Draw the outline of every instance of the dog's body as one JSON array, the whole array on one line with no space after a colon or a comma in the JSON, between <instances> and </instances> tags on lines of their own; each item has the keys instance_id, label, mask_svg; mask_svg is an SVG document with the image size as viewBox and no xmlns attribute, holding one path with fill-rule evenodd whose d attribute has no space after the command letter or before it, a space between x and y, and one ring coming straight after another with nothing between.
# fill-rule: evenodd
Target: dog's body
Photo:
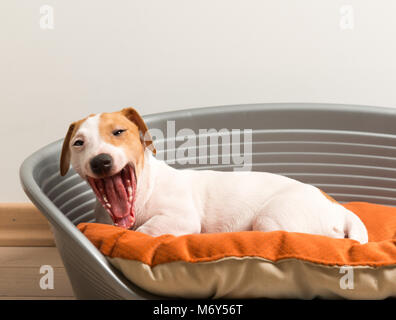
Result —
<instances>
[{"instance_id":1,"label":"dog's body","mask_svg":"<svg viewBox=\"0 0 396 320\"><path fill-rule=\"evenodd\" d=\"M142 128L142 121L134 109L132 119L125 109L112 118L111 113L89 117L74 127L68 138L67 147L73 148L73 136L83 136L86 141L95 141L89 147L85 147L84 155L78 150L71 155L71 162L78 173L91 184L100 202L96 209L97 222L112 223L154 236L165 234L184 235L182 234L245 231L251 230L264 231L274 231L279 230L315 234L338 238L350 238L363 243L369 241L365 226L356 215L328 197L317 188L280 175L258 172L225 172L206 170L182 170L174 169L152 155L152 141L141 142L141 148L136 142L139 136L129 124L128 130L135 133L124 136L125 144L119 138L109 145L110 138L104 138L105 142L101 141L106 131L101 123L106 122L113 134L123 120L119 116L127 117L131 123L136 123L139 130L144 136L147 132L147 127ZM100 170L92 164L102 154L111 154L111 169L104 167ZM115 193L126 201L116 200ZM68 164L63 163L63 172ZM125 193L121 185L125 185ZM123 173L117 173L124 168ZM124 122L121 127L127 126Z\"/></svg>"}]
</instances>

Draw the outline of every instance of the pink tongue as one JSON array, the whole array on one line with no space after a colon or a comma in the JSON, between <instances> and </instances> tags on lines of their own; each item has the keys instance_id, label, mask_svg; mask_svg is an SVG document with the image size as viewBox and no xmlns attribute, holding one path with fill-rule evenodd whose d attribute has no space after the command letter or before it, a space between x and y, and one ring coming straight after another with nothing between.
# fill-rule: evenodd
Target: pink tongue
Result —
<instances>
[{"instance_id":1,"label":"pink tongue","mask_svg":"<svg viewBox=\"0 0 396 320\"><path fill-rule=\"evenodd\" d=\"M123 228L128 229L133 225L134 221L131 215L129 215L127 216L115 221L116 225Z\"/></svg>"},{"instance_id":2,"label":"pink tongue","mask_svg":"<svg viewBox=\"0 0 396 320\"><path fill-rule=\"evenodd\" d=\"M128 201L128 196L121 177L121 174L117 174L117 175L104 179L104 183L106 192L108 199L109 204L110 202L112 212L117 224L126 225L131 225L127 223L129 221L128 218L131 219L130 215L131 211L130 203Z\"/></svg>"}]
</instances>

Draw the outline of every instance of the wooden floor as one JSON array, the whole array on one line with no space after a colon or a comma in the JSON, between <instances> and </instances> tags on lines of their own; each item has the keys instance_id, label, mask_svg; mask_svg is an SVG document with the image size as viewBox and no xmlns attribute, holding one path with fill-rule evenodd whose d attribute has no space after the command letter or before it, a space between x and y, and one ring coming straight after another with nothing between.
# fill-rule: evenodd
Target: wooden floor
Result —
<instances>
[{"instance_id":1,"label":"wooden floor","mask_svg":"<svg viewBox=\"0 0 396 320\"><path fill-rule=\"evenodd\" d=\"M0 247L0 299L47 299L51 298L64 299L73 299L73 294L72 289L68 278L56 247ZM47 267L40 273L41 266L50 266L53 271L53 289L46 289L45 285L41 289L40 284L40 278L50 276L49 272ZM47 285L46 277L41 282Z\"/></svg>"},{"instance_id":2,"label":"wooden floor","mask_svg":"<svg viewBox=\"0 0 396 320\"><path fill-rule=\"evenodd\" d=\"M55 245L54 240L47 221L44 218L31 204L4 204L0 203L0 300L5 299L74 299L73 292L61 259ZM45 287L48 281L45 281L50 275L48 270L53 270L53 289ZM40 274L41 266L49 266L44 268Z\"/></svg>"}]
</instances>

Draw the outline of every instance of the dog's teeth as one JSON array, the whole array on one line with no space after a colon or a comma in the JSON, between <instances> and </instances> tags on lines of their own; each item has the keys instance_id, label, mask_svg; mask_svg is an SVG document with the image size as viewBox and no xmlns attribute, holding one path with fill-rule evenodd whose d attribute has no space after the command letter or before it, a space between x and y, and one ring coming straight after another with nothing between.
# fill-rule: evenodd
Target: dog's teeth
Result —
<instances>
[{"instance_id":1,"label":"dog's teeth","mask_svg":"<svg viewBox=\"0 0 396 320\"><path fill-rule=\"evenodd\" d=\"M108 203L108 200L106 196L103 196L103 199L105 203Z\"/></svg>"},{"instance_id":2,"label":"dog's teeth","mask_svg":"<svg viewBox=\"0 0 396 320\"><path fill-rule=\"evenodd\" d=\"M109 208L111 208L111 204L110 203L106 203L106 206Z\"/></svg>"},{"instance_id":3,"label":"dog's teeth","mask_svg":"<svg viewBox=\"0 0 396 320\"><path fill-rule=\"evenodd\" d=\"M128 195L128 199L131 203L132 199L132 187L130 186L129 185L127 189Z\"/></svg>"}]
</instances>

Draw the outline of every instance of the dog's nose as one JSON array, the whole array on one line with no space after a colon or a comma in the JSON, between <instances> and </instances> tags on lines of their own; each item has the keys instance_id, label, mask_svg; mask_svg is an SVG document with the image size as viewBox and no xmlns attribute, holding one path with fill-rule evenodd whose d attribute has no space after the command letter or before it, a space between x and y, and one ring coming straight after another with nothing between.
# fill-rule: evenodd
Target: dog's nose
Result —
<instances>
[{"instance_id":1,"label":"dog's nose","mask_svg":"<svg viewBox=\"0 0 396 320\"><path fill-rule=\"evenodd\" d=\"M107 173L111 170L113 162L112 158L109 154L103 153L92 158L90 162L90 165L92 172L98 175L102 175Z\"/></svg>"}]
</instances>

